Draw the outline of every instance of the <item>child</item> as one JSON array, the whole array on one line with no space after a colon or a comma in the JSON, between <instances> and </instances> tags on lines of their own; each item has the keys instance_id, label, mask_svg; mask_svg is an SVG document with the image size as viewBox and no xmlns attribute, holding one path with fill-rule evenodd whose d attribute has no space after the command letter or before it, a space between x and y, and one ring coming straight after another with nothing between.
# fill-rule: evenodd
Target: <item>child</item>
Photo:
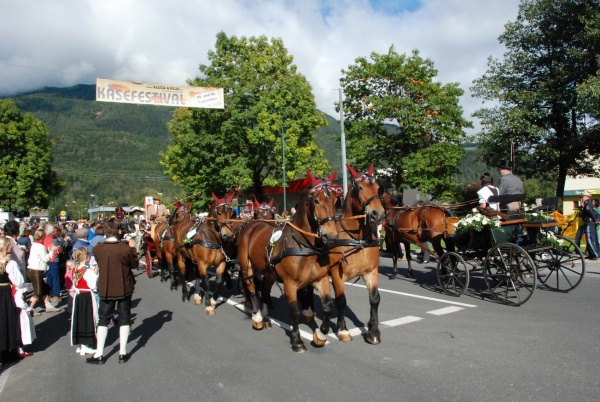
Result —
<instances>
[{"instance_id":1,"label":"child","mask_svg":"<svg viewBox=\"0 0 600 402\"><path fill-rule=\"evenodd\" d=\"M81 345L76 351L82 355L95 353L96 335L96 327L98 312L98 306L95 298L93 292L96 288L98 273L97 269L90 268L88 264L90 260L90 254L87 248L83 247L77 249L75 253L75 262L76 266L72 271L73 290L75 291L73 302L71 321L71 345Z\"/></svg>"}]
</instances>

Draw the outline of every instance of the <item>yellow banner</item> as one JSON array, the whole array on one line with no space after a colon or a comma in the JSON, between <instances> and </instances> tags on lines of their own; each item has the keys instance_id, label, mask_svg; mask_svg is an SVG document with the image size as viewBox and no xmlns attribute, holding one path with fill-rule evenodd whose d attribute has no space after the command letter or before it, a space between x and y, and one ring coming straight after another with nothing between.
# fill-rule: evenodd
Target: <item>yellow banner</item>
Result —
<instances>
[{"instance_id":1,"label":"yellow banner","mask_svg":"<svg viewBox=\"0 0 600 402\"><path fill-rule=\"evenodd\" d=\"M146 83L137 83L98 78L96 85L96 101L137 104L147 104L165 106L183 107L224 109L224 95L223 88L203 87L191 87L175 85L170 85Z\"/></svg>"}]
</instances>

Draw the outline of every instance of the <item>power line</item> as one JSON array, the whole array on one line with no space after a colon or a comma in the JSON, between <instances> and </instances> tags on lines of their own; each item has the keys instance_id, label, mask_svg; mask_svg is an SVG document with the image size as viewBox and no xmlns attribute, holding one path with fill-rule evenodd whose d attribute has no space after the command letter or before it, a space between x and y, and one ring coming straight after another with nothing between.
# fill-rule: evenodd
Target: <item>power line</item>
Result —
<instances>
[{"instance_id":1,"label":"power line","mask_svg":"<svg viewBox=\"0 0 600 402\"><path fill-rule=\"evenodd\" d=\"M58 173L74 176L81 176L99 178L122 178L124 177L133 179L144 180L148 180L161 182L168 183L174 183L173 180L161 176L142 173L122 172L99 172L87 171L73 170L61 168L54 168L52 169Z\"/></svg>"}]
</instances>

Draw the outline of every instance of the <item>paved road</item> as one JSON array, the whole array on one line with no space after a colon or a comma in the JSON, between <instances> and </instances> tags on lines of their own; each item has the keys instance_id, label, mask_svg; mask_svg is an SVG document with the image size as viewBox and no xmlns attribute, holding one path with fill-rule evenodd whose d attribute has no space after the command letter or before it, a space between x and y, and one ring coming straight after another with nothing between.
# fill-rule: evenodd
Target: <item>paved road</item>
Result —
<instances>
[{"instance_id":1,"label":"paved road","mask_svg":"<svg viewBox=\"0 0 600 402\"><path fill-rule=\"evenodd\" d=\"M288 334L284 328L289 319L280 291L274 287L275 309L271 316L285 326L263 331L252 331L249 318L234 306L242 300L231 296L220 305L215 316L206 316L202 307L181 303L179 294L170 292L167 285L139 274L134 301L135 322L129 345L133 357L126 365L118 365L118 330L110 330L106 348L108 360L104 366L89 366L69 345L67 317L65 313L36 318L38 338L34 345L35 355L11 366L0 367L0 401L171 401L187 400L214 401L320 401L324 400L429 401L439 400L500 401L530 400L541 401L596 401L599 395L600 355L599 339L600 327L600 264L591 264L583 283L569 295L538 289L527 303L520 307L503 306L480 297L482 281L474 278L469 292L457 299L436 292L434 264L416 265L416 279L387 280L391 264L389 259L382 257L380 274L382 343L376 347L365 343L360 333L368 319L367 295L361 281L348 285L349 325L356 335L351 343L340 343L333 336L324 348L317 349L306 342L309 352L297 355L291 351ZM312 331L306 324L301 327L308 336Z\"/></svg>"}]
</instances>

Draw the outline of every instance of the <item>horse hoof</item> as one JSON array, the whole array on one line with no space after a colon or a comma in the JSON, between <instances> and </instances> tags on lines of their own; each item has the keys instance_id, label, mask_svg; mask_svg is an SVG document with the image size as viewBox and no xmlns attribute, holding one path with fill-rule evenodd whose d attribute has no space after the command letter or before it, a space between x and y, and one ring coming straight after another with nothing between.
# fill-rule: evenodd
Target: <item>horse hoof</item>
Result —
<instances>
[{"instance_id":1,"label":"horse hoof","mask_svg":"<svg viewBox=\"0 0 600 402\"><path fill-rule=\"evenodd\" d=\"M410 272L409 271L406 275L407 278L413 278L413 274Z\"/></svg>"},{"instance_id":2,"label":"horse hoof","mask_svg":"<svg viewBox=\"0 0 600 402\"><path fill-rule=\"evenodd\" d=\"M270 329L272 328L272 324L270 320L268 320L264 322L264 324L265 328Z\"/></svg>"},{"instance_id":3,"label":"horse hoof","mask_svg":"<svg viewBox=\"0 0 600 402\"><path fill-rule=\"evenodd\" d=\"M381 343L381 339L379 335L367 335L366 340L366 342L373 345L377 345Z\"/></svg>"},{"instance_id":4,"label":"horse hoof","mask_svg":"<svg viewBox=\"0 0 600 402\"><path fill-rule=\"evenodd\" d=\"M303 353L307 351L307 350L306 346L302 343L296 345L292 345L292 350L297 353Z\"/></svg>"},{"instance_id":5,"label":"horse hoof","mask_svg":"<svg viewBox=\"0 0 600 402\"><path fill-rule=\"evenodd\" d=\"M324 334L322 332L318 327L313 333L313 341L316 347L321 347L325 345L327 340L327 336Z\"/></svg>"},{"instance_id":6,"label":"horse hoof","mask_svg":"<svg viewBox=\"0 0 600 402\"><path fill-rule=\"evenodd\" d=\"M201 305L203 300L200 296L196 295L194 297L194 301L195 305Z\"/></svg>"},{"instance_id":7,"label":"horse hoof","mask_svg":"<svg viewBox=\"0 0 600 402\"><path fill-rule=\"evenodd\" d=\"M338 333L338 339L342 342L348 342L354 340L349 332L350 331L342 331Z\"/></svg>"},{"instance_id":8,"label":"horse hoof","mask_svg":"<svg viewBox=\"0 0 600 402\"><path fill-rule=\"evenodd\" d=\"M396 275L394 274L392 274L389 278L389 280L393 280L396 279Z\"/></svg>"},{"instance_id":9,"label":"horse hoof","mask_svg":"<svg viewBox=\"0 0 600 402\"><path fill-rule=\"evenodd\" d=\"M183 297L182 300L182 302L187 303L191 302L190 301L190 299L185 297Z\"/></svg>"},{"instance_id":10,"label":"horse hoof","mask_svg":"<svg viewBox=\"0 0 600 402\"><path fill-rule=\"evenodd\" d=\"M252 325L253 329L259 331L263 329L264 327L264 325L262 321L258 322L254 321L252 321Z\"/></svg>"},{"instance_id":11,"label":"horse hoof","mask_svg":"<svg viewBox=\"0 0 600 402\"><path fill-rule=\"evenodd\" d=\"M214 307L208 306L210 307L206 307L205 310L206 315L215 315L215 311Z\"/></svg>"},{"instance_id":12,"label":"horse hoof","mask_svg":"<svg viewBox=\"0 0 600 402\"><path fill-rule=\"evenodd\" d=\"M177 288L175 287L171 287L170 290L173 291L177 291Z\"/></svg>"}]
</instances>

